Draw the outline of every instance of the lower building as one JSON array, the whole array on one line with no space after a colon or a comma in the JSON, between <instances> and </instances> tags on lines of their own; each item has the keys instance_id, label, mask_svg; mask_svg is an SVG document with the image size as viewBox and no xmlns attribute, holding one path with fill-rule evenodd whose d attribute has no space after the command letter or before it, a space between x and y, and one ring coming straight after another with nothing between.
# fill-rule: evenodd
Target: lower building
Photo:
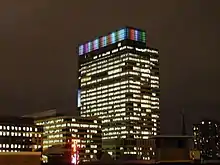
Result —
<instances>
[{"instance_id":1,"label":"lower building","mask_svg":"<svg viewBox=\"0 0 220 165\"><path fill-rule=\"evenodd\" d=\"M201 153L201 159L208 160L213 160L220 159L220 122L206 119L201 121L197 124L194 124L193 128L194 140L194 147L195 149L200 151Z\"/></svg>"},{"instance_id":2,"label":"lower building","mask_svg":"<svg viewBox=\"0 0 220 165\"><path fill-rule=\"evenodd\" d=\"M151 157L149 152L146 152L146 155L142 158L146 160L135 160L130 157L126 159L119 159L115 160L111 159L112 158L107 155L103 154L102 158L98 161L94 162L88 162L81 164L84 165L102 165L107 164L108 161L108 165L141 165L145 164L146 165L166 165L190 165L199 163L190 159L190 154L189 154L192 147L192 136L185 136L187 135L182 136L174 135L175 136L165 135L160 135L158 136L153 136L145 143L143 143L139 145L146 146L152 145L156 148L152 148L152 152L154 152L153 157L153 159L149 160ZM145 151L149 150L147 147ZM196 155L193 156L197 156L193 158L195 158L198 156Z\"/></svg>"},{"instance_id":3,"label":"lower building","mask_svg":"<svg viewBox=\"0 0 220 165\"><path fill-rule=\"evenodd\" d=\"M96 157L97 154L102 151L101 128L101 124L99 119L93 118L87 118L68 116L53 116L51 117L41 118L36 118L35 121L36 125L43 126L44 131L43 134L43 148L44 152L50 148L58 145L56 152L64 152L69 151L72 162L81 162L90 161L97 158Z\"/></svg>"},{"instance_id":4,"label":"lower building","mask_svg":"<svg viewBox=\"0 0 220 165\"><path fill-rule=\"evenodd\" d=\"M189 163L191 162L190 155L190 151L192 147L192 141L193 137L191 136L185 136L187 135L182 136L174 135L176 136L164 135L161 135L153 137L155 140L156 149L155 152L156 152L155 161L158 163L167 163L176 162Z\"/></svg>"},{"instance_id":5,"label":"lower building","mask_svg":"<svg viewBox=\"0 0 220 165\"><path fill-rule=\"evenodd\" d=\"M0 117L0 152L13 152L30 151L34 151L42 147L42 127L40 126L36 126L33 119L29 118L17 117Z\"/></svg>"},{"instance_id":6,"label":"lower building","mask_svg":"<svg viewBox=\"0 0 220 165\"><path fill-rule=\"evenodd\" d=\"M113 160L114 159L113 154L114 152L117 156L116 159L126 159L145 160L150 160L154 159L155 153L155 144L154 139L123 139L117 138L119 139L112 139L107 141L103 141L103 145L105 145L105 146L104 150L108 152L108 154L112 156Z\"/></svg>"}]
</instances>

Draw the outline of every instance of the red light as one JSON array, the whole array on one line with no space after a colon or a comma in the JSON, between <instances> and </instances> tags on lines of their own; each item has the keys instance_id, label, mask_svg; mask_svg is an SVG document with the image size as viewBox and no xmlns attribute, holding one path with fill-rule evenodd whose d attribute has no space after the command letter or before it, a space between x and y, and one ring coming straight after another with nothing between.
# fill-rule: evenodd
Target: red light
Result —
<instances>
[{"instance_id":1,"label":"red light","mask_svg":"<svg viewBox=\"0 0 220 165\"><path fill-rule=\"evenodd\" d=\"M131 40L135 40L135 33L134 29L130 29L130 38Z\"/></svg>"},{"instance_id":2,"label":"red light","mask_svg":"<svg viewBox=\"0 0 220 165\"><path fill-rule=\"evenodd\" d=\"M107 41L108 39L107 44L112 44L112 40L111 35L110 33L108 36L108 37Z\"/></svg>"}]
</instances>

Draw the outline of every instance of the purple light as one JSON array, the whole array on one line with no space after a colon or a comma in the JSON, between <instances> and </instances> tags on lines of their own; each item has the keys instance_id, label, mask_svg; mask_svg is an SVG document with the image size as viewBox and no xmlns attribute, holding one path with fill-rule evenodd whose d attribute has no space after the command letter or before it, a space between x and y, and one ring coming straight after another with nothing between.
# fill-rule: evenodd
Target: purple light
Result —
<instances>
[{"instance_id":1,"label":"purple light","mask_svg":"<svg viewBox=\"0 0 220 165\"><path fill-rule=\"evenodd\" d=\"M138 41L138 30L135 30L135 40Z\"/></svg>"}]
</instances>

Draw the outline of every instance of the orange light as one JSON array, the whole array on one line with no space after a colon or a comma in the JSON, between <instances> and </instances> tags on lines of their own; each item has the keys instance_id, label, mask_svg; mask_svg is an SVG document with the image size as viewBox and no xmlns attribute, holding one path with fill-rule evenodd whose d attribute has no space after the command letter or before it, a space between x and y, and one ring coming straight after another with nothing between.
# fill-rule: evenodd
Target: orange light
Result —
<instances>
[{"instance_id":1,"label":"orange light","mask_svg":"<svg viewBox=\"0 0 220 165\"><path fill-rule=\"evenodd\" d=\"M71 162L75 165L77 165L79 162L79 156L77 144L77 140L73 139L72 142L71 148L72 148L71 158Z\"/></svg>"}]
</instances>

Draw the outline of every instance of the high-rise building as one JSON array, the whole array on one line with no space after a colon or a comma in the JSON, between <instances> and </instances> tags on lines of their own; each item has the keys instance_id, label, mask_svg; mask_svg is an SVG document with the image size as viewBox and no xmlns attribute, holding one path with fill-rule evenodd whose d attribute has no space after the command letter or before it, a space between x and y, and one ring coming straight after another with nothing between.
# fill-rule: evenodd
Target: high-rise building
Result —
<instances>
[{"instance_id":1,"label":"high-rise building","mask_svg":"<svg viewBox=\"0 0 220 165\"><path fill-rule=\"evenodd\" d=\"M80 115L83 117L90 117L94 116L98 117L102 120L103 148L116 159L120 156L125 155L133 155L142 158L150 148L144 148L142 140L147 140L150 136L159 134L160 130L160 114L159 103L160 91L159 68L159 61L158 50L150 48L146 46L146 32L142 30L130 27L125 27L109 34L95 39L79 46L79 78L80 108Z\"/></svg>"},{"instance_id":2,"label":"high-rise building","mask_svg":"<svg viewBox=\"0 0 220 165\"><path fill-rule=\"evenodd\" d=\"M199 122L198 124L194 124L193 128L194 140L194 145L195 149L200 150L201 154L201 158L205 159L206 160L211 159L215 159L215 160L220 158L220 122L212 120L207 120L207 119Z\"/></svg>"},{"instance_id":3,"label":"high-rise building","mask_svg":"<svg viewBox=\"0 0 220 165\"><path fill-rule=\"evenodd\" d=\"M1 117L0 120L0 152L17 152L34 151L41 148L42 146L42 127L38 126L35 125L34 120L30 118L10 117Z\"/></svg>"}]
</instances>

